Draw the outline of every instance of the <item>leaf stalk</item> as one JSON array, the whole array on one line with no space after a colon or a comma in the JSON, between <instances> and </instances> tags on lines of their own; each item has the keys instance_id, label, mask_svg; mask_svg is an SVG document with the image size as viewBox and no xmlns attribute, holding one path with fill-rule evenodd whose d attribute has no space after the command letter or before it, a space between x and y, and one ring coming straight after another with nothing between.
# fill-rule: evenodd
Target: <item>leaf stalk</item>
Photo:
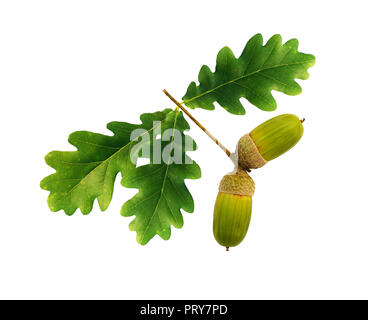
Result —
<instances>
[{"instance_id":1,"label":"leaf stalk","mask_svg":"<svg viewBox=\"0 0 368 320\"><path fill-rule=\"evenodd\" d=\"M219 142L219 140L212 135L193 115L180 103L165 89L162 91L164 92L166 96L168 96L170 100L176 104L195 124L206 133L208 137L216 143L226 154L232 160L231 153L223 144Z\"/></svg>"}]
</instances>

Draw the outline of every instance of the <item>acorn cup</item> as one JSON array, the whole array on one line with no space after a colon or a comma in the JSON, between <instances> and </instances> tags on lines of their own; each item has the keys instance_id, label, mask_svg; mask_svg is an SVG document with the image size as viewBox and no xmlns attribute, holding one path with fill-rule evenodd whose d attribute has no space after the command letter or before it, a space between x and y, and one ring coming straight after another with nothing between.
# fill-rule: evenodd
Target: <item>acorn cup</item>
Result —
<instances>
[{"instance_id":1,"label":"acorn cup","mask_svg":"<svg viewBox=\"0 0 368 320\"><path fill-rule=\"evenodd\" d=\"M247 172L240 168L238 168L235 172L225 175L221 181L219 187L219 192L215 203L213 225L213 233L216 240L220 245L225 246L228 252L230 246L231 247L236 246L242 242L247 232L250 223L252 207L252 198L255 188L254 182Z\"/></svg>"},{"instance_id":2,"label":"acorn cup","mask_svg":"<svg viewBox=\"0 0 368 320\"><path fill-rule=\"evenodd\" d=\"M285 114L272 118L258 126L249 133L243 136L239 141L237 145L237 151L238 165L245 170L259 168L265 165L269 161L278 157L293 147L302 137L304 129L302 123L305 120L300 120L297 116L290 114Z\"/></svg>"}]
</instances>

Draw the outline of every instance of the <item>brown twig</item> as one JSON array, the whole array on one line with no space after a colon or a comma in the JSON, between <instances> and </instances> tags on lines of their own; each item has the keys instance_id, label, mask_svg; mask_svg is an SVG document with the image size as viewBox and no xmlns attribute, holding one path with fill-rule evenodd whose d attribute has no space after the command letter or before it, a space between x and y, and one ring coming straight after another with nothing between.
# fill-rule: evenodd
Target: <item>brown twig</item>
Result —
<instances>
[{"instance_id":1,"label":"brown twig","mask_svg":"<svg viewBox=\"0 0 368 320\"><path fill-rule=\"evenodd\" d=\"M170 94L167 90L164 89L163 92L184 112L187 116L191 118L191 120L209 136L221 149L225 152L227 156L231 158L231 152L222 144L200 123L191 115L187 109L172 96Z\"/></svg>"}]
</instances>

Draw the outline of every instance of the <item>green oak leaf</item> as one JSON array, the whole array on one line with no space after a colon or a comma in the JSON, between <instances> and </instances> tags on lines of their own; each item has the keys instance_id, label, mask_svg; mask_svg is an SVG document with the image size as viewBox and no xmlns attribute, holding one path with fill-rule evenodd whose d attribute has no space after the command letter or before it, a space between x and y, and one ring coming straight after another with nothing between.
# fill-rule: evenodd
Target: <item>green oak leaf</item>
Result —
<instances>
[{"instance_id":1,"label":"green oak leaf","mask_svg":"<svg viewBox=\"0 0 368 320\"><path fill-rule=\"evenodd\" d=\"M180 229L183 225L182 209L189 213L193 212L194 208L193 199L184 182L185 179L198 179L201 175L200 167L186 155L186 151L195 150L196 146L194 141L183 133L189 126L182 114L177 109L168 114L167 118L162 123L162 131L176 129L179 134L171 136L170 140L163 140L162 136L160 140L161 154L171 154L179 149L182 164L174 162L172 163L168 162L154 163L152 156L150 158L150 164L135 168L131 167L125 171L122 180L122 185L129 188L136 188L140 190L135 196L124 204L121 211L122 216L128 217L135 215L135 219L130 224L130 230L137 232L137 242L143 245L147 244L157 233L164 240L170 239L171 233L171 225ZM185 143L185 136L188 141L193 141L193 148L188 148L188 143Z\"/></svg>"},{"instance_id":2,"label":"green oak leaf","mask_svg":"<svg viewBox=\"0 0 368 320\"><path fill-rule=\"evenodd\" d=\"M142 133L142 139L145 134L153 135L154 127L154 121L163 121L173 111L169 108L161 112L142 114L140 118L142 123L137 125L124 122L111 122L106 126L114 134L111 136L84 131L79 131L72 133L69 137L69 142L78 149L75 151L53 151L46 155L45 159L47 164L56 170L56 173L52 174L41 181L41 188L50 191L48 202L51 211L55 211L64 210L67 215L72 215L79 207L83 214L88 214L92 209L94 201L97 198L101 210L105 211L111 202L116 175L120 172L124 175L125 169L133 166L130 159L130 153L135 144L139 142L139 137L135 140L131 141L130 136L133 130L138 129L144 129L146 133Z\"/></svg>"},{"instance_id":3,"label":"green oak leaf","mask_svg":"<svg viewBox=\"0 0 368 320\"><path fill-rule=\"evenodd\" d=\"M258 108L267 111L276 110L277 104L270 90L276 90L289 95L296 95L302 92L300 85L293 79L306 80L309 76L307 69L315 64L315 59L314 55L298 52L298 40L292 39L283 44L280 35L273 35L263 47L262 34L257 34L249 40L239 58L236 58L230 48L224 47L218 54L214 74L207 65L202 66L198 76L199 86L195 82L191 82L183 99L186 106L193 108L200 108L213 110L216 101L229 112L237 115L246 114L243 106L239 99L243 97Z\"/></svg>"}]
</instances>

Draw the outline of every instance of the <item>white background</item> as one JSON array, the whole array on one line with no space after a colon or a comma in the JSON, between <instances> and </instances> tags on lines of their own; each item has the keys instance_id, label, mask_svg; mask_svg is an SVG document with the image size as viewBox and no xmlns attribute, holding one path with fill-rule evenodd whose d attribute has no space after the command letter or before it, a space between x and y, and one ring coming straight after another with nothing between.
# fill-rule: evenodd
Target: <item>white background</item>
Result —
<instances>
[{"instance_id":1,"label":"white background","mask_svg":"<svg viewBox=\"0 0 368 320\"><path fill-rule=\"evenodd\" d=\"M367 97L367 23L365 1L217 1L0 1L0 106L1 110L0 221L0 298L73 298L152 299L186 298L221 299L294 298L368 298L367 135L368 112ZM108 210L102 214L96 205L90 215L84 217L79 211L69 218L63 212L51 213L46 204L48 193L39 188L40 180L54 171L44 163L43 157L51 150L74 150L67 142L68 134L79 129L109 134L105 124L112 120L138 123L140 114L174 106L161 91L164 87L180 100L190 81L196 80L201 64L208 64L213 71L217 52L227 44L238 57L249 38L260 31L266 39L279 32L285 41L296 36L300 42L300 51L315 54L316 62L307 81L299 81L304 93L294 97L275 92L278 110L267 114L245 101L246 116L233 116L219 106L215 111L193 110L193 114L228 147L233 149L239 137L270 117L283 113L293 113L306 118L304 136L294 149L251 174L256 183L252 221L244 243L227 252L214 241L212 233L212 215L218 184L222 176L233 169L231 161L191 122L192 134L200 149L191 155L202 167L202 179L186 181L196 201L194 214L184 213L184 226L181 230L173 229L171 240L164 241L156 236L147 246L139 246L135 240L135 233L128 230L129 219L120 216L120 206L135 194L136 190L122 189L118 175L113 200Z\"/></svg>"}]
</instances>

